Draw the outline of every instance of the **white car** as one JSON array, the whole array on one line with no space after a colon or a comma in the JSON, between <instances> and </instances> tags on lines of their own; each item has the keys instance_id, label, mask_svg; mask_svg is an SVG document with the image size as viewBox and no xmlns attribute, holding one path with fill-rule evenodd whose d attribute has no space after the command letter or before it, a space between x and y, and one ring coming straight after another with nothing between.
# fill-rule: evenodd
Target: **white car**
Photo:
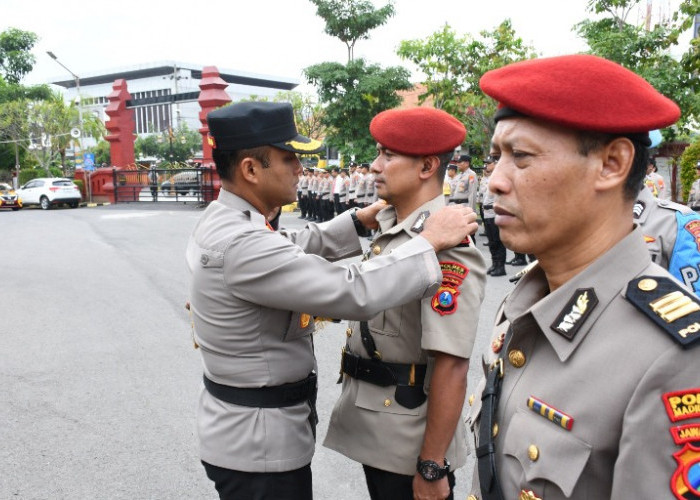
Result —
<instances>
[{"instance_id":1,"label":"white car","mask_svg":"<svg viewBox=\"0 0 700 500\"><path fill-rule=\"evenodd\" d=\"M22 201L24 206L31 205L40 205L42 209L46 210L57 204L65 203L72 208L76 208L82 200L82 196L78 188L71 179L63 178L35 178L19 188L16 192Z\"/></svg>"}]
</instances>

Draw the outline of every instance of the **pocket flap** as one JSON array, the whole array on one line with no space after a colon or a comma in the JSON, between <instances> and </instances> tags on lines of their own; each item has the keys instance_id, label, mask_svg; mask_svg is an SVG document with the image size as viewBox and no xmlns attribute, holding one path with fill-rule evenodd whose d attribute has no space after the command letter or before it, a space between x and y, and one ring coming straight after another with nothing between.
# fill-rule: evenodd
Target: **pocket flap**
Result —
<instances>
[{"instance_id":1,"label":"pocket flap","mask_svg":"<svg viewBox=\"0 0 700 500\"><path fill-rule=\"evenodd\" d=\"M407 408L399 404L395 399L396 386L392 386L382 387L360 381L358 385L357 397L355 402L357 407L378 412L405 415L419 415L425 412L425 408L427 408L427 404L423 404L413 409Z\"/></svg>"},{"instance_id":2,"label":"pocket flap","mask_svg":"<svg viewBox=\"0 0 700 500\"><path fill-rule=\"evenodd\" d=\"M537 479L544 479L558 486L566 497L570 497L573 490L591 454L591 445L581 440L570 432L562 428L542 417L526 409L519 408L513 417L503 438L504 453L517 459L523 468L525 477L528 482ZM533 461L529 455L529 449L532 445L537 447L537 457ZM567 467L562 467L562 463L566 463Z\"/></svg>"}]
</instances>

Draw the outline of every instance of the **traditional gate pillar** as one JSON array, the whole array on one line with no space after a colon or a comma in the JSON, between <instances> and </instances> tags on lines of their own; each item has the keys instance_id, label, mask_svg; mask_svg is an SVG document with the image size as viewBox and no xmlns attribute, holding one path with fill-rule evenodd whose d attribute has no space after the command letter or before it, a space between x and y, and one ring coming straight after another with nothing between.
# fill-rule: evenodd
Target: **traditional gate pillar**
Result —
<instances>
[{"instance_id":1,"label":"traditional gate pillar","mask_svg":"<svg viewBox=\"0 0 700 500\"><path fill-rule=\"evenodd\" d=\"M109 133L106 135L105 139L110 142L110 153L112 166L119 167L124 167L135 163L134 143L135 123L135 113L133 109L127 109L127 102L132 98L127 89L127 84L125 79L116 79L113 85L113 90L107 97L109 103L106 108L106 113L110 118L105 125Z\"/></svg>"},{"instance_id":2,"label":"traditional gate pillar","mask_svg":"<svg viewBox=\"0 0 700 500\"><path fill-rule=\"evenodd\" d=\"M208 66L203 68L201 81L199 86L201 90L198 100L201 108L199 115L199 119L203 126L197 130L202 136L202 148L203 156L201 168L210 169L212 177L214 189L211 200L205 193L205 201L210 201L217 198L220 187L220 179L215 169L212 156L212 149L208 141L209 128L206 119L208 113L225 104L231 102L231 97L225 92L228 85L220 76L218 69L214 66Z\"/></svg>"}]
</instances>

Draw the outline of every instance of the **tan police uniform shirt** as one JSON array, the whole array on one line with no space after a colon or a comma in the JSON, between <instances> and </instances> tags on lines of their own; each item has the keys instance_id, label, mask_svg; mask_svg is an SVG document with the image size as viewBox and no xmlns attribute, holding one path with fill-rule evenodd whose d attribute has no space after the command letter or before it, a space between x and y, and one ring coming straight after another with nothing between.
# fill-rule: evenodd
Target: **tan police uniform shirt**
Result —
<instances>
[{"instance_id":1,"label":"tan police uniform shirt","mask_svg":"<svg viewBox=\"0 0 700 500\"><path fill-rule=\"evenodd\" d=\"M323 224L310 224L299 232L274 232L267 227L265 218L243 199L222 189L217 201L210 203L194 230L187 247L187 263L192 275L190 298L197 344L200 348L205 375L215 382L236 387L255 387L272 386L304 380L315 368L311 339L314 323L308 315L355 319L370 319L387 303L398 304L433 294L441 282L440 268L432 246L423 238L416 238L381 260L345 267L327 262L359 254L361 247L349 212ZM310 410L306 403L284 408L254 408L234 405L218 400L202 389L198 407L198 426L201 459L211 464L234 470L253 472L274 472L294 470L310 463L314 450L314 440L308 419ZM391 278L397 274L403 276L402 287L397 287Z\"/></svg>"},{"instance_id":2,"label":"tan police uniform shirt","mask_svg":"<svg viewBox=\"0 0 700 500\"><path fill-rule=\"evenodd\" d=\"M477 188L478 188L477 178L475 173L470 167L464 171L458 174L458 179L456 189L453 193L452 198L453 201L457 202L461 200L468 200L468 206L475 210Z\"/></svg>"},{"instance_id":3,"label":"tan police uniform shirt","mask_svg":"<svg viewBox=\"0 0 700 500\"><path fill-rule=\"evenodd\" d=\"M687 205L692 209L696 211L700 211L700 179L696 179L693 183L690 190Z\"/></svg>"},{"instance_id":4,"label":"tan police uniform shirt","mask_svg":"<svg viewBox=\"0 0 700 500\"><path fill-rule=\"evenodd\" d=\"M509 345L505 346L504 373L496 418L497 434L495 439L497 472L505 499L612 499L619 500L672 498L672 478L695 458L683 457L683 468L673 456L687 450L684 444L677 444L672 434L676 425L700 426L700 365L697 345L684 349L666 332L625 298L628 283L635 278L646 275L670 278L669 274L650 260L640 229L636 228L631 234L556 291L549 293L544 273L538 265L522 278L507 298L497 316L492 345L484 356L484 370L496 359L501 337L511 325L514 331ZM472 397L467 421L478 440L483 379ZM573 420L570 430L558 422L552 412L543 410L552 420L535 411L540 402ZM665 404L669 399L678 411L689 410L685 418L673 421ZM481 499L477 468L471 498Z\"/></svg>"},{"instance_id":5,"label":"tan police uniform shirt","mask_svg":"<svg viewBox=\"0 0 700 500\"><path fill-rule=\"evenodd\" d=\"M439 258L447 279L449 271L458 268L466 269L467 274L457 291L453 310L443 310L440 305L433 306L433 301L438 299L443 287L433 296L396 307L388 307L369 321L369 329L384 362L428 364L424 390L430 399L430 381L434 360L429 351L438 351L469 359L476 334L480 307L484 294L485 264L480 252L472 244L440 253ZM324 445L360 463L384 470L411 476L416 472L416 461L422 445L426 421L427 401L415 409L404 408L394 400L396 386L381 387L344 375L342 392L334 408ZM393 206L383 210L377 216L381 229L368 250L369 264L381 256L393 254L399 245L416 238L420 234L410 228L422 226L423 213L436 211L445 204L442 194L422 206L397 225ZM447 452L447 458L455 469L464 465L466 456L465 426L460 422ZM368 358L367 353L362 344L359 323L351 322L346 346L352 353ZM392 286L397 290L406 286L406 275L396 272L390 279Z\"/></svg>"}]
</instances>

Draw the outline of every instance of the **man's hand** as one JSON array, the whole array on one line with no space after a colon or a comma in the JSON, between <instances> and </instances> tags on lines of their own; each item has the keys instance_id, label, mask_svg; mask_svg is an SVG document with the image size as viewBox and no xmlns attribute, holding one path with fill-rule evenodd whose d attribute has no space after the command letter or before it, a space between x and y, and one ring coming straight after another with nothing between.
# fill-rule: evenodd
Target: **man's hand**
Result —
<instances>
[{"instance_id":1,"label":"man's hand","mask_svg":"<svg viewBox=\"0 0 700 500\"><path fill-rule=\"evenodd\" d=\"M476 221L476 213L468 206L461 204L457 204L447 206L432 214L426 221L421 235L429 241L435 249L436 253L453 247L464 241L467 236L475 233L479 227Z\"/></svg>"},{"instance_id":2,"label":"man's hand","mask_svg":"<svg viewBox=\"0 0 700 500\"><path fill-rule=\"evenodd\" d=\"M378 212L387 207L386 201L382 200L378 200L370 205L357 211L356 215L358 219L366 228L374 230L378 228L378 223L376 220L376 216Z\"/></svg>"},{"instance_id":3,"label":"man's hand","mask_svg":"<svg viewBox=\"0 0 700 500\"><path fill-rule=\"evenodd\" d=\"M413 480L413 486L414 500L443 500L449 497L450 492L447 476L439 480L430 482L425 480L420 474L416 473Z\"/></svg>"}]
</instances>

